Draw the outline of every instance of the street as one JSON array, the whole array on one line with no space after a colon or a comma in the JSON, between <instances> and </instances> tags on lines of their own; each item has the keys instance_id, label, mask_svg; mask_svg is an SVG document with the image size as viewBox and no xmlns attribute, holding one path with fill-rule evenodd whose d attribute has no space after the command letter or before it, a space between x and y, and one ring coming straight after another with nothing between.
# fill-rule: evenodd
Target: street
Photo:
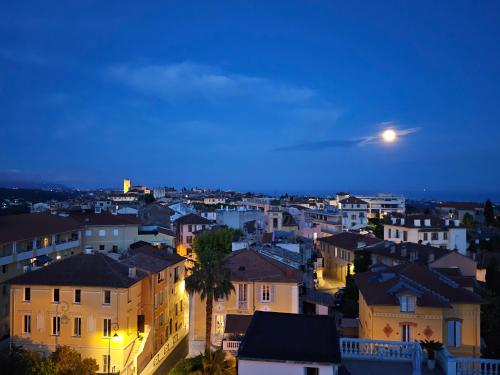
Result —
<instances>
[{"instance_id":1,"label":"street","mask_svg":"<svg viewBox=\"0 0 500 375\"><path fill-rule=\"evenodd\" d=\"M154 375L167 375L170 370L174 367L176 363L187 356L189 347L188 344L188 336L186 336L168 357L160 366L155 372Z\"/></svg>"}]
</instances>

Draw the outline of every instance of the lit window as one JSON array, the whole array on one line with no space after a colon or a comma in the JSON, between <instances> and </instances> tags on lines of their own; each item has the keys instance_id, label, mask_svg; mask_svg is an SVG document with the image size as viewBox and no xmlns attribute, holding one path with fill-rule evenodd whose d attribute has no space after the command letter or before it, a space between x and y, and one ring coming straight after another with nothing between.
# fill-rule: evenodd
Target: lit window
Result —
<instances>
[{"instance_id":1,"label":"lit window","mask_svg":"<svg viewBox=\"0 0 500 375\"><path fill-rule=\"evenodd\" d=\"M119 230L117 229L113 229L113 234L114 236L118 236L119 234Z\"/></svg>"},{"instance_id":2,"label":"lit window","mask_svg":"<svg viewBox=\"0 0 500 375\"><path fill-rule=\"evenodd\" d=\"M107 319L107 318L103 320L103 336L106 337L110 337L111 335L111 319Z\"/></svg>"},{"instance_id":3,"label":"lit window","mask_svg":"<svg viewBox=\"0 0 500 375\"><path fill-rule=\"evenodd\" d=\"M92 230L88 229L86 230L85 231L85 236L87 237L91 237L92 235Z\"/></svg>"}]
</instances>

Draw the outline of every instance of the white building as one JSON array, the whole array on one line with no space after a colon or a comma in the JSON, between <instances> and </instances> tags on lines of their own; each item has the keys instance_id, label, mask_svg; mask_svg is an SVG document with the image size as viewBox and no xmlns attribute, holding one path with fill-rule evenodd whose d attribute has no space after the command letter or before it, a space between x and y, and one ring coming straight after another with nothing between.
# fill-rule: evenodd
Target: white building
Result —
<instances>
[{"instance_id":1,"label":"white building","mask_svg":"<svg viewBox=\"0 0 500 375\"><path fill-rule=\"evenodd\" d=\"M216 220L217 224L222 225L226 225L231 228L236 229L244 229L244 224L251 221L256 221L262 223L264 220L264 216L261 210L257 209L249 208L241 206L233 209L227 207L220 209L216 210Z\"/></svg>"},{"instance_id":2,"label":"white building","mask_svg":"<svg viewBox=\"0 0 500 375\"><path fill-rule=\"evenodd\" d=\"M351 195L349 197L342 199L338 202L337 207L340 212L342 216L342 228L345 232L345 230L353 230L363 228L367 226L368 222L367 215L368 217L368 203L363 200Z\"/></svg>"},{"instance_id":3,"label":"white building","mask_svg":"<svg viewBox=\"0 0 500 375\"><path fill-rule=\"evenodd\" d=\"M407 242L419 243L436 247L446 248L450 250L458 250L462 255L466 255L467 244L466 237L466 228L457 220L442 219L434 216L419 214L415 215L407 215L403 217L386 217L384 224L384 240L388 240L396 243Z\"/></svg>"},{"instance_id":4,"label":"white building","mask_svg":"<svg viewBox=\"0 0 500 375\"><path fill-rule=\"evenodd\" d=\"M369 195L357 196L361 199L368 203L368 218L382 217L386 215L396 213L401 214L405 214L405 197L391 194L387 193L382 193L374 195Z\"/></svg>"}]
</instances>

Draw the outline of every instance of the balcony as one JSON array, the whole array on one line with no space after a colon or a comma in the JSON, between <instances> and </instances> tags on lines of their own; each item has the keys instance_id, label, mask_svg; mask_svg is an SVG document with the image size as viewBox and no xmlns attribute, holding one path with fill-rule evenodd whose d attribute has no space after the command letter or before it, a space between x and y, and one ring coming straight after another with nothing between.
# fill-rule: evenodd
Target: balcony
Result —
<instances>
[{"instance_id":1,"label":"balcony","mask_svg":"<svg viewBox=\"0 0 500 375\"><path fill-rule=\"evenodd\" d=\"M238 351L241 341L225 340L225 338L222 342L222 347L223 351L232 352L234 353Z\"/></svg>"},{"instance_id":2,"label":"balcony","mask_svg":"<svg viewBox=\"0 0 500 375\"><path fill-rule=\"evenodd\" d=\"M248 308L248 301L238 301L238 309L241 310L247 310Z\"/></svg>"},{"instance_id":3,"label":"balcony","mask_svg":"<svg viewBox=\"0 0 500 375\"><path fill-rule=\"evenodd\" d=\"M80 245L80 240L76 239L77 240L73 240L66 242L57 243L56 246L56 250L58 251L62 251L77 247L81 246Z\"/></svg>"}]
</instances>

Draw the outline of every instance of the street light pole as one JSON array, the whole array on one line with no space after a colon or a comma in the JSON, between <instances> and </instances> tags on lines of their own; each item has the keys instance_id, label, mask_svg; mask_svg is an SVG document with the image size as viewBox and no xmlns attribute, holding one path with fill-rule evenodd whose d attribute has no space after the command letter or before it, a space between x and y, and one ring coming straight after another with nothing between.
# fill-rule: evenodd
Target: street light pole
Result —
<instances>
[{"instance_id":1,"label":"street light pole","mask_svg":"<svg viewBox=\"0 0 500 375\"><path fill-rule=\"evenodd\" d=\"M107 370L107 374L110 375L110 348L111 336L109 336L108 339L108 353Z\"/></svg>"}]
</instances>

